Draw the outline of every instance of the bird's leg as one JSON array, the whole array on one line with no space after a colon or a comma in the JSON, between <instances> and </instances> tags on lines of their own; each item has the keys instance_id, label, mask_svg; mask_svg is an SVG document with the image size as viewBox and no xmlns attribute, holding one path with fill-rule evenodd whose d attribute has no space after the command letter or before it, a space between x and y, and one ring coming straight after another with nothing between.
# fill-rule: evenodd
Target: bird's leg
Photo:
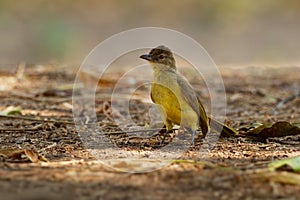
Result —
<instances>
[{"instance_id":1,"label":"bird's leg","mask_svg":"<svg viewBox=\"0 0 300 200\"><path fill-rule=\"evenodd\" d=\"M194 145L194 141L196 130L194 130L190 128L185 128L188 132L192 134L192 143L190 144Z\"/></svg>"},{"instance_id":2,"label":"bird's leg","mask_svg":"<svg viewBox=\"0 0 300 200\"><path fill-rule=\"evenodd\" d=\"M165 144L164 143L166 137L169 133L173 133L173 130L167 130L164 134L162 139L161 144Z\"/></svg>"},{"instance_id":3,"label":"bird's leg","mask_svg":"<svg viewBox=\"0 0 300 200\"><path fill-rule=\"evenodd\" d=\"M172 133L173 133L172 126L173 128L172 124L173 123L168 120L166 120L165 123L166 127L166 131L163 136L161 143L161 145L164 144L165 139L167 134Z\"/></svg>"}]
</instances>

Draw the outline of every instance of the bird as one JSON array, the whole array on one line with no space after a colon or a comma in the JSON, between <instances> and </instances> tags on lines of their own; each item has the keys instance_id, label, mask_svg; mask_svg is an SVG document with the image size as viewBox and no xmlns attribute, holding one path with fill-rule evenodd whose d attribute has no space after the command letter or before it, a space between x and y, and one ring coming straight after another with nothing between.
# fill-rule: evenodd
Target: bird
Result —
<instances>
[{"instance_id":1,"label":"bird","mask_svg":"<svg viewBox=\"0 0 300 200\"><path fill-rule=\"evenodd\" d=\"M194 141L196 130L200 127L202 134L205 135L210 132L210 124L216 131L224 131L226 135L235 135L236 131L232 128L208 116L205 109L190 83L189 83L185 77L178 73L174 56L170 49L165 46L161 45L149 51L149 54L144 54L139 57L142 59L147 60L150 64L154 72L153 79L151 85L151 99L157 106L159 112L166 127L166 134L172 132L174 124L179 125L185 129L188 132L192 134L192 145L194 145ZM165 135L164 135L162 143L164 141Z\"/></svg>"}]
</instances>

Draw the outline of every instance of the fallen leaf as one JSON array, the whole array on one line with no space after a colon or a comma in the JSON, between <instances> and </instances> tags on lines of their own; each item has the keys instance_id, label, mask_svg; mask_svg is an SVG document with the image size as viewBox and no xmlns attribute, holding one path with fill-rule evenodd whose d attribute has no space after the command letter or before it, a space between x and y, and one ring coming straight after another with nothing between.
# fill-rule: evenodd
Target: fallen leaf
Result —
<instances>
[{"instance_id":1,"label":"fallen leaf","mask_svg":"<svg viewBox=\"0 0 300 200\"><path fill-rule=\"evenodd\" d=\"M298 123L291 123L284 121L280 121L273 124L263 124L253 129L251 129L245 133L244 134L248 136L251 136L259 138L264 139L271 137L282 137L292 135L296 135L300 134L300 124Z\"/></svg>"},{"instance_id":2,"label":"fallen leaf","mask_svg":"<svg viewBox=\"0 0 300 200\"><path fill-rule=\"evenodd\" d=\"M6 110L0 111L0 115L5 116L17 114L21 114L21 109L22 111L21 107L17 106L19 107L16 107L10 106L5 109Z\"/></svg>"},{"instance_id":3,"label":"fallen leaf","mask_svg":"<svg viewBox=\"0 0 300 200\"><path fill-rule=\"evenodd\" d=\"M24 153L31 162L35 163L39 161L39 157L38 153L32 150L28 150L26 149L25 148Z\"/></svg>"},{"instance_id":4,"label":"fallen leaf","mask_svg":"<svg viewBox=\"0 0 300 200\"><path fill-rule=\"evenodd\" d=\"M268 167L270 171L275 171L275 170L284 166L288 166L291 167L292 170L296 172L300 172L300 156L296 157L280 160L275 161L269 164Z\"/></svg>"},{"instance_id":5,"label":"fallen leaf","mask_svg":"<svg viewBox=\"0 0 300 200\"><path fill-rule=\"evenodd\" d=\"M30 161L35 163L40 161L47 162L49 161L44 157L39 155L36 151L27 149L12 149L8 148L6 149L0 149L0 156L5 157L3 158L8 158L13 159L22 160L22 156L25 155Z\"/></svg>"}]
</instances>

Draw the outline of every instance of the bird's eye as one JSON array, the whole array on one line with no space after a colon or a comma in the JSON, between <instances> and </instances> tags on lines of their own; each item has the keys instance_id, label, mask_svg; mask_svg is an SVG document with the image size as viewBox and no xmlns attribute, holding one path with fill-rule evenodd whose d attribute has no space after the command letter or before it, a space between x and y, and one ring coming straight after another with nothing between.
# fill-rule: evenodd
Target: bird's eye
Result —
<instances>
[{"instance_id":1,"label":"bird's eye","mask_svg":"<svg viewBox=\"0 0 300 200\"><path fill-rule=\"evenodd\" d=\"M165 59L165 56L164 55L160 55L157 57L161 60Z\"/></svg>"}]
</instances>

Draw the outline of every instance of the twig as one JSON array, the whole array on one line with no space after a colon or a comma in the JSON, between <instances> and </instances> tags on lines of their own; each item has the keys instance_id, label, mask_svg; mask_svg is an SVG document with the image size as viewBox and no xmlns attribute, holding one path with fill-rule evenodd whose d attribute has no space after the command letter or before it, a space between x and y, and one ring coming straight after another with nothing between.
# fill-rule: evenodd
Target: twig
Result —
<instances>
[{"instance_id":1,"label":"twig","mask_svg":"<svg viewBox=\"0 0 300 200\"><path fill-rule=\"evenodd\" d=\"M14 128L8 127L4 128L0 128L0 131L32 131L37 130L41 127L42 127L43 124L39 124L33 127L27 128Z\"/></svg>"},{"instance_id":2,"label":"twig","mask_svg":"<svg viewBox=\"0 0 300 200\"><path fill-rule=\"evenodd\" d=\"M39 150L38 151L39 154L44 155L46 150L54 147L57 146L57 143L52 143L54 144L49 145L46 147Z\"/></svg>"},{"instance_id":3,"label":"twig","mask_svg":"<svg viewBox=\"0 0 300 200\"><path fill-rule=\"evenodd\" d=\"M115 135L127 133L130 133L143 132L155 131L166 130L166 128L155 128L153 129L142 129L138 130L122 131L107 132L103 132L104 134L111 135ZM179 130L176 128L174 129L172 130Z\"/></svg>"},{"instance_id":4,"label":"twig","mask_svg":"<svg viewBox=\"0 0 300 200\"><path fill-rule=\"evenodd\" d=\"M17 119L21 119L31 121L46 122L57 123L70 124L74 125L74 122L54 120L50 120L40 119L27 117L21 116L4 115L3 115L0 115L0 118L4 118Z\"/></svg>"},{"instance_id":5,"label":"twig","mask_svg":"<svg viewBox=\"0 0 300 200\"><path fill-rule=\"evenodd\" d=\"M123 131L119 131L107 132L103 132L104 134L111 135L117 135L126 133L130 133L145 132L154 131L167 130L164 128L160 128L162 129L157 128L155 129L143 129L139 130Z\"/></svg>"},{"instance_id":6,"label":"twig","mask_svg":"<svg viewBox=\"0 0 300 200\"><path fill-rule=\"evenodd\" d=\"M292 101L297 97L299 96L300 98L300 92L297 93L286 98L279 102L276 106L276 107L272 109L272 113L275 113L276 111L277 110L282 107L282 106L288 102Z\"/></svg>"},{"instance_id":7,"label":"twig","mask_svg":"<svg viewBox=\"0 0 300 200\"><path fill-rule=\"evenodd\" d=\"M83 159L81 159L79 160L62 161L43 162L39 163L40 166L45 167L56 167L69 166L73 166L77 164L88 164L86 165L98 164L102 165L102 163L101 162L97 160L87 161Z\"/></svg>"},{"instance_id":8,"label":"twig","mask_svg":"<svg viewBox=\"0 0 300 200\"><path fill-rule=\"evenodd\" d=\"M20 98L29 100L37 102L44 102L56 104L68 101L72 101L72 97L56 98L39 98L32 96L24 94L23 94L16 92L10 92L10 96L12 96Z\"/></svg>"}]
</instances>

